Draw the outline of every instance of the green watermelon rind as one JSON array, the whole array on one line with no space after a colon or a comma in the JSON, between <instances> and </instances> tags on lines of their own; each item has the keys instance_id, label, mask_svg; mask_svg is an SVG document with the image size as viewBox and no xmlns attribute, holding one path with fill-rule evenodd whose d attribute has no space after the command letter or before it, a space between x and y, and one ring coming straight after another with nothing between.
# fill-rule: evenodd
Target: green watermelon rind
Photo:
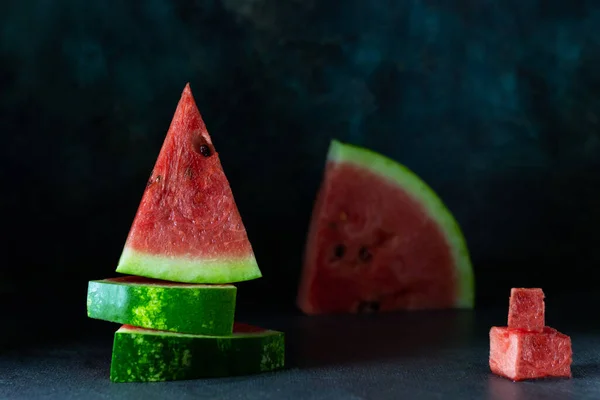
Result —
<instances>
[{"instance_id":1,"label":"green watermelon rind","mask_svg":"<svg viewBox=\"0 0 600 400\"><path fill-rule=\"evenodd\" d=\"M114 337L110 376L111 382L154 382L249 375L273 371L284 367L285 355L284 333L268 329L252 333L237 333L227 336L211 336L195 335L137 329L133 329L123 326L115 333Z\"/></svg>"},{"instance_id":2,"label":"green watermelon rind","mask_svg":"<svg viewBox=\"0 0 600 400\"><path fill-rule=\"evenodd\" d=\"M333 162L340 162L351 163L388 179L391 183L404 189L417 201L424 207L428 215L438 224L450 246L457 274L459 288L455 306L459 308L465 308L469 309L474 307L475 285L473 269L466 241L459 225L451 212L431 187L407 167L381 154L362 147L342 142L334 139L330 145L327 160Z\"/></svg>"},{"instance_id":3,"label":"green watermelon rind","mask_svg":"<svg viewBox=\"0 0 600 400\"><path fill-rule=\"evenodd\" d=\"M176 282L206 284L222 284L246 281L261 278L262 274L253 254L237 259L220 258L204 259L196 257L174 256L169 257L141 252L126 246L123 251L116 269L118 273L134 275L163 280Z\"/></svg>"},{"instance_id":4,"label":"green watermelon rind","mask_svg":"<svg viewBox=\"0 0 600 400\"><path fill-rule=\"evenodd\" d=\"M235 314L237 289L234 285L208 285L144 283L124 282L118 279L91 280L88 284L87 315L91 318L152 329L185 333L212 335L228 335L232 333Z\"/></svg>"}]
</instances>

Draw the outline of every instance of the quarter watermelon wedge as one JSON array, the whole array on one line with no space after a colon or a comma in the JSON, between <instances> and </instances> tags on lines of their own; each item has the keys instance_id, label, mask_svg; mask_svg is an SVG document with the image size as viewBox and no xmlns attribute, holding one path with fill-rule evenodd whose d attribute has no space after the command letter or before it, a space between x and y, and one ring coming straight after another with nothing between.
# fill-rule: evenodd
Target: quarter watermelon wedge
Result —
<instances>
[{"instance_id":1,"label":"quarter watermelon wedge","mask_svg":"<svg viewBox=\"0 0 600 400\"><path fill-rule=\"evenodd\" d=\"M314 207L305 250L304 263L297 301L299 307L305 314L374 312L380 311L451 308L472 308L474 304L474 277L468 249L460 228L450 211L428 185L406 167L382 155L367 149L333 140L330 145L323 179Z\"/></svg>"},{"instance_id":2,"label":"quarter watermelon wedge","mask_svg":"<svg viewBox=\"0 0 600 400\"><path fill-rule=\"evenodd\" d=\"M120 273L178 282L193 283L228 283L251 280L262 277L252 247L217 152L194 100L189 84L184 89L134 219L116 270Z\"/></svg>"},{"instance_id":3,"label":"quarter watermelon wedge","mask_svg":"<svg viewBox=\"0 0 600 400\"><path fill-rule=\"evenodd\" d=\"M211 335L230 335L233 328L237 287L228 284L218 285L176 283L134 276L89 281L88 286L87 309L88 317L103 320L145 328L185 333Z\"/></svg>"},{"instance_id":4,"label":"quarter watermelon wedge","mask_svg":"<svg viewBox=\"0 0 600 400\"><path fill-rule=\"evenodd\" d=\"M148 382L182 380L255 374L277 370L284 366L285 350L284 333L244 324L236 323L232 334L225 336L203 336L151 330L124 325L115 333L110 374L111 382Z\"/></svg>"}]
</instances>

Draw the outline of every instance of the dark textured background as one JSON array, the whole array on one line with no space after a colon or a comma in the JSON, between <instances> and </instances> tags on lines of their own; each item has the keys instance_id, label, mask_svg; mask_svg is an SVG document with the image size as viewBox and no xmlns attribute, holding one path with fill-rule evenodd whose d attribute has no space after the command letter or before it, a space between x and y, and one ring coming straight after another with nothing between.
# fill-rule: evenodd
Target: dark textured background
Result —
<instances>
[{"instance_id":1,"label":"dark textured background","mask_svg":"<svg viewBox=\"0 0 600 400\"><path fill-rule=\"evenodd\" d=\"M0 291L11 306L68 320L85 320L85 296L87 280L112 276L137 205L183 87L189 81L221 157L265 277L240 286L240 307L272 306L292 310L307 225L329 141L334 137L380 151L414 169L442 196L463 227L475 263L479 305L505 304L510 286L540 286L554 299L574 291L593 291L599 281L600 165L600 7L594 1L431 1L202 0L90 1L9 0L0 3L0 95L2 232L5 260L0 268Z\"/></svg>"}]
</instances>

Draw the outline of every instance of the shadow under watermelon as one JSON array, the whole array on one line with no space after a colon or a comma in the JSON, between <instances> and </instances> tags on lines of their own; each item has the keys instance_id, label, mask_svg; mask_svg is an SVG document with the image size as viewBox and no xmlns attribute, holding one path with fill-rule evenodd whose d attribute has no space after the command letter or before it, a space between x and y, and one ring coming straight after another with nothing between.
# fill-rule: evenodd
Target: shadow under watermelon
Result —
<instances>
[{"instance_id":1,"label":"shadow under watermelon","mask_svg":"<svg viewBox=\"0 0 600 400\"><path fill-rule=\"evenodd\" d=\"M286 332L286 368L308 368L400 359L410 357L432 355L442 350L461 347L475 338L475 332L473 328L474 311L419 311L362 315L315 316L301 316L293 318L279 328Z\"/></svg>"}]
</instances>

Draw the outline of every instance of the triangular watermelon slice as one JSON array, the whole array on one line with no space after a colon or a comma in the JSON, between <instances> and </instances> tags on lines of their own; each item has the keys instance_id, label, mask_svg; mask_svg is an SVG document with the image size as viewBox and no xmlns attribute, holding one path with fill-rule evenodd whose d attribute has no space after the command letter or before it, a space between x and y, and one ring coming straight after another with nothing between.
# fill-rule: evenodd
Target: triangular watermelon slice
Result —
<instances>
[{"instance_id":1,"label":"triangular watermelon slice","mask_svg":"<svg viewBox=\"0 0 600 400\"><path fill-rule=\"evenodd\" d=\"M302 278L297 301L299 308L308 314L381 311L409 309L472 308L474 299L474 278L468 250L460 229L452 215L435 193L417 176L403 165L367 149L333 140L330 146L324 177L314 208L306 248Z\"/></svg>"},{"instance_id":2,"label":"triangular watermelon slice","mask_svg":"<svg viewBox=\"0 0 600 400\"><path fill-rule=\"evenodd\" d=\"M260 278L261 274L227 178L222 168L220 160L195 102L188 83L183 92L135 217L116 271L122 273L178 282L195 283L229 283Z\"/></svg>"}]
</instances>

